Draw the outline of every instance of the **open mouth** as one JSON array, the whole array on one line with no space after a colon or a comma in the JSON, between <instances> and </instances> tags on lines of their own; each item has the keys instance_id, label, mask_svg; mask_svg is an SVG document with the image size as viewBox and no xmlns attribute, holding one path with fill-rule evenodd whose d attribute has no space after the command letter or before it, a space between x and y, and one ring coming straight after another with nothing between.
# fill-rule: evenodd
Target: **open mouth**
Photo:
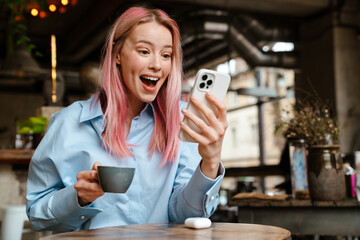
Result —
<instances>
[{"instance_id":1,"label":"open mouth","mask_svg":"<svg viewBox=\"0 0 360 240\"><path fill-rule=\"evenodd\" d=\"M141 81L146 85L152 87L156 86L157 82L158 82L159 78L154 77L140 76Z\"/></svg>"}]
</instances>

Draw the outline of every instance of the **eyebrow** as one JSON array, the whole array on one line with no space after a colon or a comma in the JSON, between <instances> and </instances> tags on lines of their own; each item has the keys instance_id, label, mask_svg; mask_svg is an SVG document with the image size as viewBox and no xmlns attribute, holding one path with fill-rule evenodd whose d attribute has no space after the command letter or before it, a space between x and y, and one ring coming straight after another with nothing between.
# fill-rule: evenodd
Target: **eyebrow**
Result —
<instances>
[{"instance_id":1,"label":"eyebrow","mask_svg":"<svg viewBox=\"0 0 360 240\"><path fill-rule=\"evenodd\" d=\"M145 43L150 45L153 46L154 44L149 41L145 40L140 40L135 42L137 43L135 44L139 43ZM171 45L166 45L162 48L173 48L173 46Z\"/></svg>"}]
</instances>

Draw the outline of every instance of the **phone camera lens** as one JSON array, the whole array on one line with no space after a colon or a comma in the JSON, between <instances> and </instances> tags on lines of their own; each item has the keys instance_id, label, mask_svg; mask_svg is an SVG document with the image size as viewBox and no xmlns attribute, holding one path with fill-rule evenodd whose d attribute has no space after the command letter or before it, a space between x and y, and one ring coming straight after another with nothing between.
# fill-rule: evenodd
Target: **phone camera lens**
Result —
<instances>
[{"instance_id":1,"label":"phone camera lens","mask_svg":"<svg viewBox=\"0 0 360 240\"><path fill-rule=\"evenodd\" d=\"M202 90L205 86L205 83L202 82L202 84L201 82L199 86Z\"/></svg>"},{"instance_id":2,"label":"phone camera lens","mask_svg":"<svg viewBox=\"0 0 360 240\"><path fill-rule=\"evenodd\" d=\"M206 74L202 76L202 80L206 80L208 77Z\"/></svg>"},{"instance_id":3,"label":"phone camera lens","mask_svg":"<svg viewBox=\"0 0 360 240\"><path fill-rule=\"evenodd\" d=\"M208 87L209 86L213 83L212 80L208 80L207 83Z\"/></svg>"}]
</instances>

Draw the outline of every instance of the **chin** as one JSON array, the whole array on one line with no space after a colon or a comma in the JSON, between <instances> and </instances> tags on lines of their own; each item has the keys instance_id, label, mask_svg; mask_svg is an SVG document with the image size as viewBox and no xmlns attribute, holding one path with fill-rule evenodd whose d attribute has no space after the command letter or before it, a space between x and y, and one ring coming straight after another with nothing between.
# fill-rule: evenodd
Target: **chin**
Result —
<instances>
[{"instance_id":1,"label":"chin","mask_svg":"<svg viewBox=\"0 0 360 240\"><path fill-rule=\"evenodd\" d=\"M149 103L153 102L156 98L157 95L153 96L150 96L142 98L141 99L142 102Z\"/></svg>"}]
</instances>

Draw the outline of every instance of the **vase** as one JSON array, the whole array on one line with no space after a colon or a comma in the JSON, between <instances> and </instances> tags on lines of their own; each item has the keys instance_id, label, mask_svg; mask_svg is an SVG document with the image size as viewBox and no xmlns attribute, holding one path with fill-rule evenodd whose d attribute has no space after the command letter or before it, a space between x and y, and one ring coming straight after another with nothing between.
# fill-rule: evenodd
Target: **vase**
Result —
<instances>
[{"instance_id":1,"label":"vase","mask_svg":"<svg viewBox=\"0 0 360 240\"><path fill-rule=\"evenodd\" d=\"M307 172L307 153L305 140L301 139L296 139L298 140L293 140L289 141L289 147L290 163L291 175L292 191L294 199L309 199L309 193Z\"/></svg>"},{"instance_id":2,"label":"vase","mask_svg":"<svg viewBox=\"0 0 360 240\"><path fill-rule=\"evenodd\" d=\"M346 196L345 176L343 170L343 164L342 159L340 153L340 149L339 145L317 145L315 146L310 146L308 150L308 180L309 186L310 196L313 201L340 201L345 200Z\"/></svg>"}]
</instances>

